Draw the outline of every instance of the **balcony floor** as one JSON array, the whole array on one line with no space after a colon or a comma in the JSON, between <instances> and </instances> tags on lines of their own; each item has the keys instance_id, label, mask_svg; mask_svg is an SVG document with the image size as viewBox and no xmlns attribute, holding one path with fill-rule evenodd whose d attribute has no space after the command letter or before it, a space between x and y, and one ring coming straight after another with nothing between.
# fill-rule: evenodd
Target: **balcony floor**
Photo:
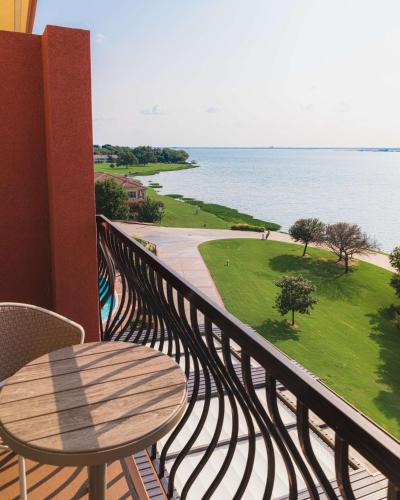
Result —
<instances>
[{"instance_id":1,"label":"balcony floor","mask_svg":"<svg viewBox=\"0 0 400 500\"><path fill-rule=\"evenodd\" d=\"M61 467L42 465L27 459L26 463L28 495L29 500L57 499L87 499L87 468ZM132 479L125 461L116 461L108 466L108 496L109 500L135 498ZM18 464L16 455L11 452L3 451L0 455L0 498L4 500L19 499Z\"/></svg>"}]
</instances>

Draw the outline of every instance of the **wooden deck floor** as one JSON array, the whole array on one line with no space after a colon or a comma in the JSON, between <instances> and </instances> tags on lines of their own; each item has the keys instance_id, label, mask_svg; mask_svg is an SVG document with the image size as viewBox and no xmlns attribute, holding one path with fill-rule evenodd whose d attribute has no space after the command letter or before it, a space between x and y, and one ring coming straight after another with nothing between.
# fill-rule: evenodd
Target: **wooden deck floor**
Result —
<instances>
[{"instance_id":1,"label":"wooden deck floor","mask_svg":"<svg viewBox=\"0 0 400 500\"><path fill-rule=\"evenodd\" d=\"M26 460L28 495L29 500L60 499L87 499L87 468L59 467L44 465ZM127 462L123 460L114 462L108 466L108 496L109 500L135 498L132 479ZM19 499L18 467L16 455L10 452L1 452L0 457L0 500Z\"/></svg>"}]
</instances>

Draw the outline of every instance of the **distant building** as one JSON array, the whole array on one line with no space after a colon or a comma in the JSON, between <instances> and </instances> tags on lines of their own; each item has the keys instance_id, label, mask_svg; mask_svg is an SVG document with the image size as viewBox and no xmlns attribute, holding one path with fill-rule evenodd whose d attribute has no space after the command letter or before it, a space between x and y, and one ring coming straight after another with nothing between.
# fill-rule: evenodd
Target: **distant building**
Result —
<instances>
[{"instance_id":1,"label":"distant building","mask_svg":"<svg viewBox=\"0 0 400 500\"><path fill-rule=\"evenodd\" d=\"M116 155L103 155L95 154L94 157L94 163L116 163L118 158L118 156Z\"/></svg>"},{"instance_id":2,"label":"distant building","mask_svg":"<svg viewBox=\"0 0 400 500\"><path fill-rule=\"evenodd\" d=\"M147 189L139 180L133 179L118 175L99 172L95 172L94 177L95 182L100 181L111 179L115 181L124 188L128 195L128 202L129 206L133 206L140 205L146 198L146 191Z\"/></svg>"}]
</instances>

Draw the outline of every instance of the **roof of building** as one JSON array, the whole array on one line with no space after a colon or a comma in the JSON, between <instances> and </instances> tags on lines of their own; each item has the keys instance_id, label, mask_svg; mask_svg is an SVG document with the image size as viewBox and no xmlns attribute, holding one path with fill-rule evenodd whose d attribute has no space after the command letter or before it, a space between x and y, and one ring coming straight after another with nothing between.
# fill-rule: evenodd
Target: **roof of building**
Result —
<instances>
[{"instance_id":1,"label":"roof of building","mask_svg":"<svg viewBox=\"0 0 400 500\"><path fill-rule=\"evenodd\" d=\"M139 180L125 177L120 175L104 173L105 172L95 172L94 177L95 182L100 181L104 181L110 179L114 180L126 190L137 189L146 189L142 183Z\"/></svg>"},{"instance_id":2,"label":"roof of building","mask_svg":"<svg viewBox=\"0 0 400 500\"><path fill-rule=\"evenodd\" d=\"M97 159L101 158L104 159L110 158L117 159L118 157L118 155L112 154L94 154L94 158Z\"/></svg>"}]
</instances>

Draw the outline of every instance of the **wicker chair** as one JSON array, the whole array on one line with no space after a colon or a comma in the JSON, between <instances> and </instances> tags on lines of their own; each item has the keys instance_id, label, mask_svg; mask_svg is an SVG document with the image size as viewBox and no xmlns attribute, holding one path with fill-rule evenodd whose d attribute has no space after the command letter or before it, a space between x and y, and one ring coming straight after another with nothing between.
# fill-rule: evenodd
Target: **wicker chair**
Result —
<instances>
[{"instance_id":1,"label":"wicker chair","mask_svg":"<svg viewBox=\"0 0 400 500\"><path fill-rule=\"evenodd\" d=\"M56 313L32 305L16 303L0 303L0 391L7 378L11 376L26 364L38 357L58 349L76 344L83 343L84 339L84 331L81 326ZM25 463L23 457L18 456L19 468L20 494L21 499L27 499ZM2 441L0 436L0 448L9 449Z\"/></svg>"}]
</instances>

